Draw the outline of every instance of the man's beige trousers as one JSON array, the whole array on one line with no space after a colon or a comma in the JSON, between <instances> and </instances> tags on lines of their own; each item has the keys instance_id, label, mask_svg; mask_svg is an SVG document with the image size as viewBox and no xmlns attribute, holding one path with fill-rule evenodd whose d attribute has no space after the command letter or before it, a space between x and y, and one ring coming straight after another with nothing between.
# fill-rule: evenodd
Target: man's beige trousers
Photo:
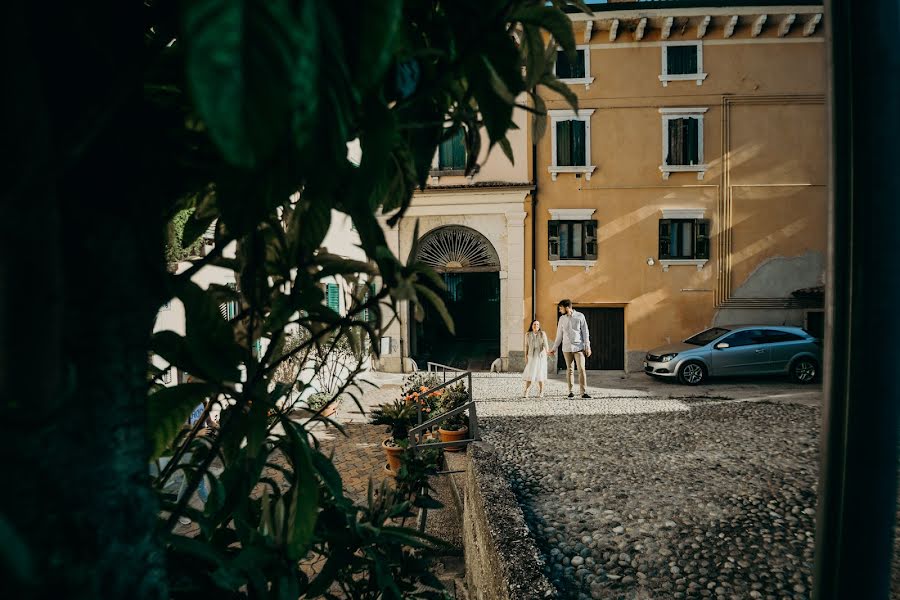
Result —
<instances>
[{"instance_id":1,"label":"man's beige trousers","mask_svg":"<svg viewBox=\"0 0 900 600\"><path fill-rule=\"evenodd\" d=\"M583 352L563 352L567 368L567 377L568 389L571 394L574 382L574 363L577 362L579 377L580 390L582 395L586 393L585 353Z\"/></svg>"}]
</instances>

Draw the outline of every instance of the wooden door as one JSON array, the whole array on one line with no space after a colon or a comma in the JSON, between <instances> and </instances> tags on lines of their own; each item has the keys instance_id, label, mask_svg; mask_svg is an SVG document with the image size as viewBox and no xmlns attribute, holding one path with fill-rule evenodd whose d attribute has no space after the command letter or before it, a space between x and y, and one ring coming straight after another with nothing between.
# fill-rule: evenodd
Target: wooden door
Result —
<instances>
[{"instance_id":1,"label":"wooden door","mask_svg":"<svg viewBox=\"0 0 900 600\"><path fill-rule=\"evenodd\" d=\"M586 370L624 370L625 348L624 337L624 308L618 307L598 307L586 308L576 307L576 310L584 314L590 334L592 354L586 361ZM560 350L557 365L558 370L565 370L565 364L564 359Z\"/></svg>"}]
</instances>

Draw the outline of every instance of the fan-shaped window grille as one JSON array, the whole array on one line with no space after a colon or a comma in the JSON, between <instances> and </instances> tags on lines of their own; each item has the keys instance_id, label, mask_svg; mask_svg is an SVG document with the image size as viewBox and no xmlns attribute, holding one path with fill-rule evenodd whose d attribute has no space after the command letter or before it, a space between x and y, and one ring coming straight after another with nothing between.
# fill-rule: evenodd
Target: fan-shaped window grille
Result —
<instances>
[{"instance_id":1,"label":"fan-shaped window grille","mask_svg":"<svg viewBox=\"0 0 900 600\"><path fill-rule=\"evenodd\" d=\"M428 233L420 242L417 254L417 259L427 264L439 272L495 272L500 271L499 257L491 244L483 235L472 229L461 226L445 226Z\"/></svg>"}]
</instances>

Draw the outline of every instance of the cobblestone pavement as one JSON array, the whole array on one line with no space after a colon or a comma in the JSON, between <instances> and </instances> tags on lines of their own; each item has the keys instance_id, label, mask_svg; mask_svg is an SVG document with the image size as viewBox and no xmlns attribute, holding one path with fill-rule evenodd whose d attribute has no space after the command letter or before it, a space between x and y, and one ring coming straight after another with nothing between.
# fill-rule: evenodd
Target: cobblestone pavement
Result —
<instances>
[{"instance_id":1,"label":"cobblestone pavement","mask_svg":"<svg viewBox=\"0 0 900 600\"><path fill-rule=\"evenodd\" d=\"M577 422L565 417L536 418L522 417L486 419L482 428L485 439L494 444L508 464L508 476L547 562L547 573L566 598L808 598L811 586L819 410L785 402L696 405L689 410L650 414L581 416Z\"/></svg>"},{"instance_id":2,"label":"cobblestone pavement","mask_svg":"<svg viewBox=\"0 0 900 600\"><path fill-rule=\"evenodd\" d=\"M495 446L508 466L508 476L547 562L547 573L565 598L657 599L680 598L808 598L811 586L820 388L796 386L784 380L715 381L696 389L654 380L641 374L588 373L590 399L568 399L566 381L557 375L547 382L544 398L522 399L522 382L516 374L481 374L472 379L485 439Z\"/></svg>"}]
</instances>

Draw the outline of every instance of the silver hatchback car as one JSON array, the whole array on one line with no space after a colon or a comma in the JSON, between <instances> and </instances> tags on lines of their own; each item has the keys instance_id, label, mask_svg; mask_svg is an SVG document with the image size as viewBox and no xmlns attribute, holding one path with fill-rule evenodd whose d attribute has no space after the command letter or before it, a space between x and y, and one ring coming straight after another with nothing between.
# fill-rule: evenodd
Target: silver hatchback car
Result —
<instances>
[{"instance_id":1,"label":"silver hatchback car","mask_svg":"<svg viewBox=\"0 0 900 600\"><path fill-rule=\"evenodd\" d=\"M775 374L787 374L797 383L806 384L815 381L819 377L822 353L821 341L801 328L785 326L746 325L715 327L702 332L682 342L653 349L646 356L643 366L646 374L658 377L677 377L682 384L699 385L710 376L741 376Z\"/></svg>"}]
</instances>

